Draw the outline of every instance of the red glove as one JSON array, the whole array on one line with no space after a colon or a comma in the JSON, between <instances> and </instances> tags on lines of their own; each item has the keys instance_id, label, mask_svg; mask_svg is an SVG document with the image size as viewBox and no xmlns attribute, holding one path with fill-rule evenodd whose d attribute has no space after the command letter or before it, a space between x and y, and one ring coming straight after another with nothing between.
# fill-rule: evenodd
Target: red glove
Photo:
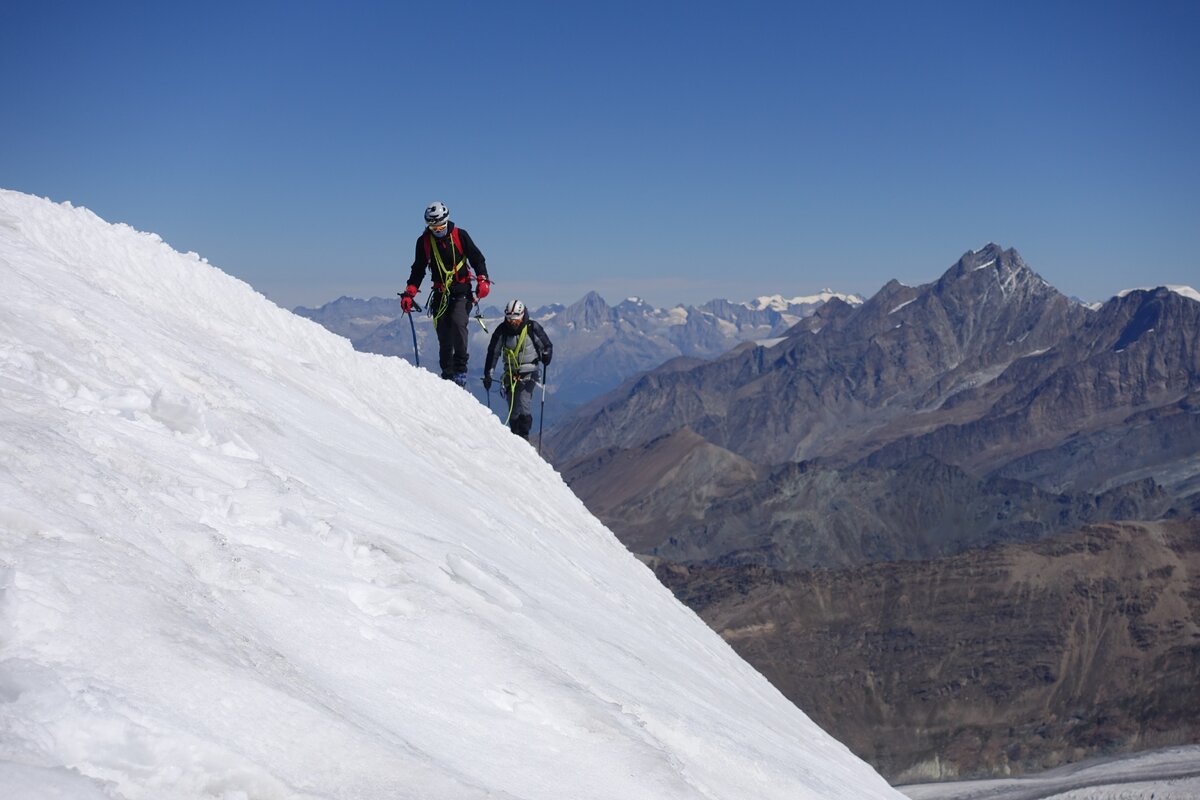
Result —
<instances>
[{"instance_id":1,"label":"red glove","mask_svg":"<svg viewBox=\"0 0 1200 800\"><path fill-rule=\"evenodd\" d=\"M400 301L402 312L408 313L412 310L415 296L418 290L416 286L409 284L402 295Z\"/></svg>"},{"instance_id":2,"label":"red glove","mask_svg":"<svg viewBox=\"0 0 1200 800\"><path fill-rule=\"evenodd\" d=\"M490 280L485 276L479 276L477 279L477 295L478 299L483 299L490 293Z\"/></svg>"}]
</instances>

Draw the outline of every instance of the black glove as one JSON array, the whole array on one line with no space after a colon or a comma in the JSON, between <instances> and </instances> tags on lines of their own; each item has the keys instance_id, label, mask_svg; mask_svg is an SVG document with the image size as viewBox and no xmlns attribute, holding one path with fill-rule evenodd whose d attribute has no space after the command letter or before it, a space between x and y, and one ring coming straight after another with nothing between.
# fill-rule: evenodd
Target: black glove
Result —
<instances>
[{"instance_id":1,"label":"black glove","mask_svg":"<svg viewBox=\"0 0 1200 800\"><path fill-rule=\"evenodd\" d=\"M493 383L493 377L489 374L485 374L483 378L483 385L486 391L490 391L491 387Z\"/></svg>"},{"instance_id":2,"label":"black glove","mask_svg":"<svg viewBox=\"0 0 1200 800\"><path fill-rule=\"evenodd\" d=\"M542 364L548 366L551 361L551 351L547 351L542 353L540 359Z\"/></svg>"}]
</instances>

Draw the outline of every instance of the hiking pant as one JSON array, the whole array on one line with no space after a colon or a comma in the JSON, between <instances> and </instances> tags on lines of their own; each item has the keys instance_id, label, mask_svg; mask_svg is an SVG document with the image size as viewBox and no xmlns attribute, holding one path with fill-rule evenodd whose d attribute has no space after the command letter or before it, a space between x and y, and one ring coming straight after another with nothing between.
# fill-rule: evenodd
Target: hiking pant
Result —
<instances>
[{"instance_id":1,"label":"hiking pant","mask_svg":"<svg viewBox=\"0 0 1200 800\"><path fill-rule=\"evenodd\" d=\"M447 308L436 321L435 328L439 343L439 361L442 377L450 378L457 374L466 373L469 355L469 341L468 328L471 299L470 295L450 295ZM441 299L436 297L433 306L436 310Z\"/></svg>"},{"instance_id":2,"label":"hiking pant","mask_svg":"<svg viewBox=\"0 0 1200 800\"><path fill-rule=\"evenodd\" d=\"M533 396L537 386L538 372L534 372L522 374L518 380L516 386L515 395L512 399L512 407L509 423L510 430L515 434L527 439L532 427L532 418ZM502 395L507 394L508 378L506 373Z\"/></svg>"}]
</instances>

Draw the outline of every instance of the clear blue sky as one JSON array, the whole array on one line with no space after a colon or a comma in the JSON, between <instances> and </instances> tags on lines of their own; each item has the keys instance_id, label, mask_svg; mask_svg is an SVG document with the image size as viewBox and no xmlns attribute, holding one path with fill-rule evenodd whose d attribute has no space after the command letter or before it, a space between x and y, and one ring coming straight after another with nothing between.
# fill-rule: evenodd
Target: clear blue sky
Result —
<instances>
[{"instance_id":1,"label":"clear blue sky","mask_svg":"<svg viewBox=\"0 0 1200 800\"><path fill-rule=\"evenodd\" d=\"M179 251L195 251L285 306L318 304L342 296L392 295L403 287L426 203L442 199L486 253L500 299L518 295L533 304L573 301L593 287L612 302L637 294L659 305L833 289L871 294L892 277L914 284L933 280L965 251L992 241L1018 249L1035 270L1064 292L1092 300L1142 284L1200 284L1200 2L604 2L214 2L198 4L14 1L0 10L0 186L88 207L106 219L157 233Z\"/></svg>"}]
</instances>

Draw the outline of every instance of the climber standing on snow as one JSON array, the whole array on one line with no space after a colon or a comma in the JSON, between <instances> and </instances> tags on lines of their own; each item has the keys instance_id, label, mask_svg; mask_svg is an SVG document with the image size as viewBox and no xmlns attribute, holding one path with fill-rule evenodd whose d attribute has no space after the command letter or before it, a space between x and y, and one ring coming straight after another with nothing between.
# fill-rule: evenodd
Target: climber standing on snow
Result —
<instances>
[{"instance_id":1,"label":"climber standing on snow","mask_svg":"<svg viewBox=\"0 0 1200 800\"><path fill-rule=\"evenodd\" d=\"M424 212L426 228L416 241L415 256L406 290L401 296L402 311L410 313L427 269L433 276L433 292L427 305L434 319L439 345L441 376L465 387L469 354L468 322L471 306L488 295L490 287L485 258L465 229L456 226L450 219L447 207L442 202L432 202ZM471 284L472 277L477 281L474 293Z\"/></svg>"},{"instance_id":2,"label":"climber standing on snow","mask_svg":"<svg viewBox=\"0 0 1200 800\"><path fill-rule=\"evenodd\" d=\"M527 439L531 431L533 395L539 376L538 363L549 366L552 356L552 345L540 323L529 319L526 307L520 300L513 300L505 307L505 322L499 325L492 335L486 357L483 381L485 390L490 390L493 380L492 373L498 357L503 359L501 395L509 401L509 416L507 421L512 433Z\"/></svg>"}]
</instances>

